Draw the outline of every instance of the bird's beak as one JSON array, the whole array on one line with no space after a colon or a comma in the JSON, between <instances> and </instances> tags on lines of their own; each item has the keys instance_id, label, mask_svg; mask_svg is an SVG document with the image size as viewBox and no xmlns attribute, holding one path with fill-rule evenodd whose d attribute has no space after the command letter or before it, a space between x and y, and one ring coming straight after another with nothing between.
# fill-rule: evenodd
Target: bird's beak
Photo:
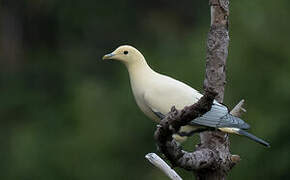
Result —
<instances>
[{"instance_id":1,"label":"bird's beak","mask_svg":"<svg viewBox=\"0 0 290 180\"><path fill-rule=\"evenodd\" d=\"M112 59L113 55L114 56L116 55L113 53L108 54L104 55L102 59L104 60L111 59Z\"/></svg>"}]
</instances>

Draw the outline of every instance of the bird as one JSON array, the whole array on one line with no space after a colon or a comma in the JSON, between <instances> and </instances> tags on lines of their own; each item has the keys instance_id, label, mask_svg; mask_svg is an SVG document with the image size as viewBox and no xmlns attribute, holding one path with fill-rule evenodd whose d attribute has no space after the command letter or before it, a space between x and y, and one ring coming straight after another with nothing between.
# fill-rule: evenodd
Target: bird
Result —
<instances>
[{"instance_id":1,"label":"bird","mask_svg":"<svg viewBox=\"0 0 290 180\"><path fill-rule=\"evenodd\" d=\"M105 60L113 60L122 62L126 67L128 71L132 91L136 102L138 106L145 115L156 122L160 122L170 111L173 106L180 110L187 106L191 105L197 102L203 95L193 88L182 82L165 75L159 73L153 70L148 64L141 52L132 46L128 45L121 45L111 53L104 55L102 59ZM199 132L213 130L218 130L227 133L240 135L244 136L265 146L270 147L269 143L246 131L250 128L250 125L245 122L241 119L230 114L228 108L224 105L214 100L211 109L203 115L192 120L186 125L181 127L178 133L173 135L173 138L181 142L186 140L187 136L189 136Z\"/></svg>"}]
</instances>

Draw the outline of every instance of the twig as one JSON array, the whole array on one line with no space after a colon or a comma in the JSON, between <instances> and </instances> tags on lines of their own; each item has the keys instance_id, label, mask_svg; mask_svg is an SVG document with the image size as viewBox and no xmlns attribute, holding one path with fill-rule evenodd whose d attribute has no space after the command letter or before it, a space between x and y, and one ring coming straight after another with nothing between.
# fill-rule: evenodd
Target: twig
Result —
<instances>
[{"instance_id":1,"label":"twig","mask_svg":"<svg viewBox=\"0 0 290 180\"><path fill-rule=\"evenodd\" d=\"M241 117L242 113L245 113L246 111L247 110L243 108L244 102L245 102L243 98L231 111L230 114L231 114L237 117ZM238 163L241 159L239 155L231 155L231 158L230 159L233 164L231 165L233 166Z\"/></svg>"},{"instance_id":2,"label":"twig","mask_svg":"<svg viewBox=\"0 0 290 180\"><path fill-rule=\"evenodd\" d=\"M170 179L175 180L182 180L182 179L168 164L156 154L154 153L148 153L145 157L148 161L156 167L158 168L166 174Z\"/></svg>"},{"instance_id":3,"label":"twig","mask_svg":"<svg viewBox=\"0 0 290 180\"><path fill-rule=\"evenodd\" d=\"M230 113L235 116L240 117L241 117L242 113L245 113L246 111L247 110L243 108L244 103L244 99L242 99L231 111Z\"/></svg>"}]
</instances>

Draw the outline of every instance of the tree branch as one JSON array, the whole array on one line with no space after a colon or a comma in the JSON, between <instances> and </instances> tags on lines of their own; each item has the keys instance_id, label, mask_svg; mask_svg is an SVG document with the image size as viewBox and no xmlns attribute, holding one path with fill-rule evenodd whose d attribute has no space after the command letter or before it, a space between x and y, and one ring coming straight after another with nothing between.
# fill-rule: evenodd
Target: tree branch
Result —
<instances>
[{"instance_id":1,"label":"tree branch","mask_svg":"<svg viewBox=\"0 0 290 180\"><path fill-rule=\"evenodd\" d=\"M182 179L171 167L166 164L166 162L161 159L157 154L153 153L148 153L145 157L148 161L165 173L170 179L175 180L182 180Z\"/></svg>"},{"instance_id":2,"label":"tree branch","mask_svg":"<svg viewBox=\"0 0 290 180\"><path fill-rule=\"evenodd\" d=\"M212 162L216 161L217 157L214 152L209 149L201 149L191 153L182 150L181 146L172 138L172 134L178 132L181 126L188 124L191 120L203 115L205 113L210 110L213 101L216 95L216 93L210 89L206 90L204 96L196 103L190 106L184 108L182 111L178 111L174 106L165 118L161 120L155 132L154 136L157 143L157 146L160 152L164 154L173 166L177 166L183 168L187 170L196 170L202 168L207 168L213 164Z\"/></svg>"}]
</instances>

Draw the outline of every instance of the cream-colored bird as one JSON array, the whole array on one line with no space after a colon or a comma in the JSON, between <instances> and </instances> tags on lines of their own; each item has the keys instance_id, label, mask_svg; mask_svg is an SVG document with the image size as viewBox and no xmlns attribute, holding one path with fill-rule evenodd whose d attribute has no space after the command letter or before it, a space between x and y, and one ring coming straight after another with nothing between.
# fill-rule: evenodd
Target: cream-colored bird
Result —
<instances>
[{"instance_id":1,"label":"cream-colored bird","mask_svg":"<svg viewBox=\"0 0 290 180\"><path fill-rule=\"evenodd\" d=\"M125 45L119 47L111 53L104 56L102 60L106 60L110 59L119 61L125 64L128 70L130 79L131 87L138 106L148 117L158 122L169 112L172 106L174 106L178 109L182 109L197 102L203 95L194 89L184 83L164 75L158 73L151 69L147 63L143 55L138 50L131 46ZM241 119L230 114L226 106L214 101L211 110L202 116L192 120L188 125L182 127L178 135L173 135L177 140L181 140L188 135L206 130L211 130L216 129L228 133L243 135L253 140L266 146L269 146L269 143L245 131L251 127Z\"/></svg>"}]
</instances>

